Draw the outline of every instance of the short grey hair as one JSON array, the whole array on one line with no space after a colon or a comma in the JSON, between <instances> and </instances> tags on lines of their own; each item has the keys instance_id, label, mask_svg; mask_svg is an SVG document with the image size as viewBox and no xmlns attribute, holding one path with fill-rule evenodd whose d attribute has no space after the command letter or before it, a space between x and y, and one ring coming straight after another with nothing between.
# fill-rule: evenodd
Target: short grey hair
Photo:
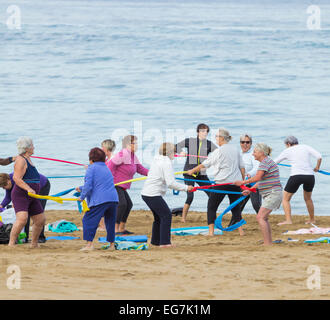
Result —
<instances>
[{"instance_id":1,"label":"short grey hair","mask_svg":"<svg viewBox=\"0 0 330 320\"><path fill-rule=\"evenodd\" d=\"M111 152L114 151L114 150L116 146L115 141L114 141L110 139L107 139L103 141L101 145L101 146L106 148L107 150Z\"/></svg>"},{"instance_id":2,"label":"short grey hair","mask_svg":"<svg viewBox=\"0 0 330 320\"><path fill-rule=\"evenodd\" d=\"M297 138L294 136L289 136L285 138L284 143L286 144L293 145L297 145L299 143Z\"/></svg>"},{"instance_id":3,"label":"short grey hair","mask_svg":"<svg viewBox=\"0 0 330 320\"><path fill-rule=\"evenodd\" d=\"M223 128L220 128L218 131L218 135L224 138L226 142L228 142L232 140L232 138L227 130Z\"/></svg>"},{"instance_id":4,"label":"short grey hair","mask_svg":"<svg viewBox=\"0 0 330 320\"><path fill-rule=\"evenodd\" d=\"M249 139L252 144L252 136L250 134L246 133L244 135L243 133L240 137L240 141L242 141L242 139L247 138L245 137L249 138Z\"/></svg>"},{"instance_id":5,"label":"short grey hair","mask_svg":"<svg viewBox=\"0 0 330 320\"><path fill-rule=\"evenodd\" d=\"M272 152L272 148L270 148L267 144L263 143L257 143L254 148L255 149L264 153L265 156L270 156L271 152Z\"/></svg>"},{"instance_id":6,"label":"short grey hair","mask_svg":"<svg viewBox=\"0 0 330 320\"><path fill-rule=\"evenodd\" d=\"M31 138L27 137L21 137L17 140L16 145L17 143L18 154L24 154L27 150L33 146L33 142Z\"/></svg>"}]
</instances>

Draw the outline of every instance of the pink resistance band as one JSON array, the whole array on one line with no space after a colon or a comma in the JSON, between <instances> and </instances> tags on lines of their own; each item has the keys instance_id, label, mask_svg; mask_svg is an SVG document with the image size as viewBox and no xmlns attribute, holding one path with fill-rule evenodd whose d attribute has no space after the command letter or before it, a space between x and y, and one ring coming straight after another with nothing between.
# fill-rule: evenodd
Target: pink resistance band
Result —
<instances>
[{"instance_id":1,"label":"pink resistance band","mask_svg":"<svg viewBox=\"0 0 330 320\"><path fill-rule=\"evenodd\" d=\"M33 158L46 160L55 161L65 163L76 165L82 166L86 166L83 164L78 163L62 160L56 159L43 157L33 156L30 157Z\"/></svg>"}]
</instances>

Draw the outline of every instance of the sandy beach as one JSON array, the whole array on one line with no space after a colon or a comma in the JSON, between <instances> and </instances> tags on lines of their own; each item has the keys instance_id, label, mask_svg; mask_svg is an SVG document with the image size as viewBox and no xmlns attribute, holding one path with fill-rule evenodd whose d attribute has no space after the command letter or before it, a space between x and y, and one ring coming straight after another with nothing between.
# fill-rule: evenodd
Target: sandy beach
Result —
<instances>
[{"instance_id":1,"label":"sandy beach","mask_svg":"<svg viewBox=\"0 0 330 320\"><path fill-rule=\"evenodd\" d=\"M322 235L282 235L287 230L294 230L310 227L305 225L306 216L294 216L294 225L277 227L276 223L283 220L283 216L273 214L270 218L273 234L273 240L282 239L283 243L265 247L259 243L262 238L254 214L243 215L247 223L245 227L245 236L240 237L237 231L227 232L220 236L210 237L201 235L195 236L173 236L173 241L178 247L169 249L163 249L152 247L144 251L113 251L95 250L91 252L79 252L84 243L81 230L68 235L80 237L79 240L62 241L50 240L38 249L30 249L28 244L20 245L13 249L2 244L0 258L0 300L19 299L112 299L120 300L141 299L196 299L200 300L225 299L329 299L330 295L329 280L329 245L325 243L311 244L302 243L305 239L318 238ZM129 218L127 228L141 235L151 235L152 215L150 211L133 211ZM46 211L47 222L53 222L62 219L73 222L80 228L82 216L76 211ZM206 213L190 212L186 225L180 222L180 217L173 217L172 227L206 226ZM21 289L8 290L6 283L10 275L6 272L11 265L18 265L21 273ZM308 280L311 275L308 271L309 266L316 266L320 268L321 289L309 289ZM317 227L330 227L330 217L317 217ZM287 242L288 237L300 240L297 242ZM105 236L105 232L98 232L96 237ZM52 232L46 232L46 236L58 235ZM95 241L95 247L100 248L101 244ZM224 222L229 222L230 213Z\"/></svg>"}]
</instances>

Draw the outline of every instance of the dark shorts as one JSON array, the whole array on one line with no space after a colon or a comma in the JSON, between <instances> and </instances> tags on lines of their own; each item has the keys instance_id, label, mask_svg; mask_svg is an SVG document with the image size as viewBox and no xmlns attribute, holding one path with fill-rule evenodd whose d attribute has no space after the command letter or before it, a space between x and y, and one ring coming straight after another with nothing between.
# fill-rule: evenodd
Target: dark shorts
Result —
<instances>
[{"instance_id":1,"label":"dark shorts","mask_svg":"<svg viewBox=\"0 0 330 320\"><path fill-rule=\"evenodd\" d=\"M15 184L11 193L12 203L14 207L16 213L23 211L28 212L29 216L32 216L40 214L44 212L43 208L39 199L33 198L29 196L28 195L27 191L19 187ZM28 183L29 186L38 194L39 194L40 188L40 184L34 183Z\"/></svg>"},{"instance_id":2,"label":"dark shorts","mask_svg":"<svg viewBox=\"0 0 330 320\"><path fill-rule=\"evenodd\" d=\"M295 176L290 176L289 180L288 180L284 190L289 193L296 193L300 186L301 185L303 184L303 190L307 192L312 192L315 184L315 179L314 175L293 175Z\"/></svg>"}]
</instances>

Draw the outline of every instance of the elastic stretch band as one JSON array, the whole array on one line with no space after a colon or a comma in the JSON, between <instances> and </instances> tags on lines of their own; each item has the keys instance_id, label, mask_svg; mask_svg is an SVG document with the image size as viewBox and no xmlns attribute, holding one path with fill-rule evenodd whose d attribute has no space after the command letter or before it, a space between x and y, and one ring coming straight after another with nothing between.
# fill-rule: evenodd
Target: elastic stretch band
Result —
<instances>
[{"instance_id":1,"label":"elastic stretch band","mask_svg":"<svg viewBox=\"0 0 330 320\"><path fill-rule=\"evenodd\" d=\"M243 219L236 223L228 227L224 228L222 225L222 219L225 214L232 210L232 209L246 198L246 196L242 196L225 209L217 218L215 221L215 226L219 229L223 231L231 231L235 230L245 224L246 224L246 221Z\"/></svg>"},{"instance_id":2,"label":"elastic stretch band","mask_svg":"<svg viewBox=\"0 0 330 320\"><path fill-rule=\"evenodd\" d=\"M215 182L216 181L201 180L188 179L182 178L175 178L178 180L187 181L198 182L207 183L214 184Z\"/></svg>"},{"instance_id":3,"label":"elastic stretch band","mask_svg":"<svg viewBox=\"0 0 330 320\"><path fill-rule=\"evenodd\" d=\"M40 180L32 179L25 179L27 180L23 179L24 182L27 183L38 183L36 184L40 183Z\"/></svg>"}]
</instances>

